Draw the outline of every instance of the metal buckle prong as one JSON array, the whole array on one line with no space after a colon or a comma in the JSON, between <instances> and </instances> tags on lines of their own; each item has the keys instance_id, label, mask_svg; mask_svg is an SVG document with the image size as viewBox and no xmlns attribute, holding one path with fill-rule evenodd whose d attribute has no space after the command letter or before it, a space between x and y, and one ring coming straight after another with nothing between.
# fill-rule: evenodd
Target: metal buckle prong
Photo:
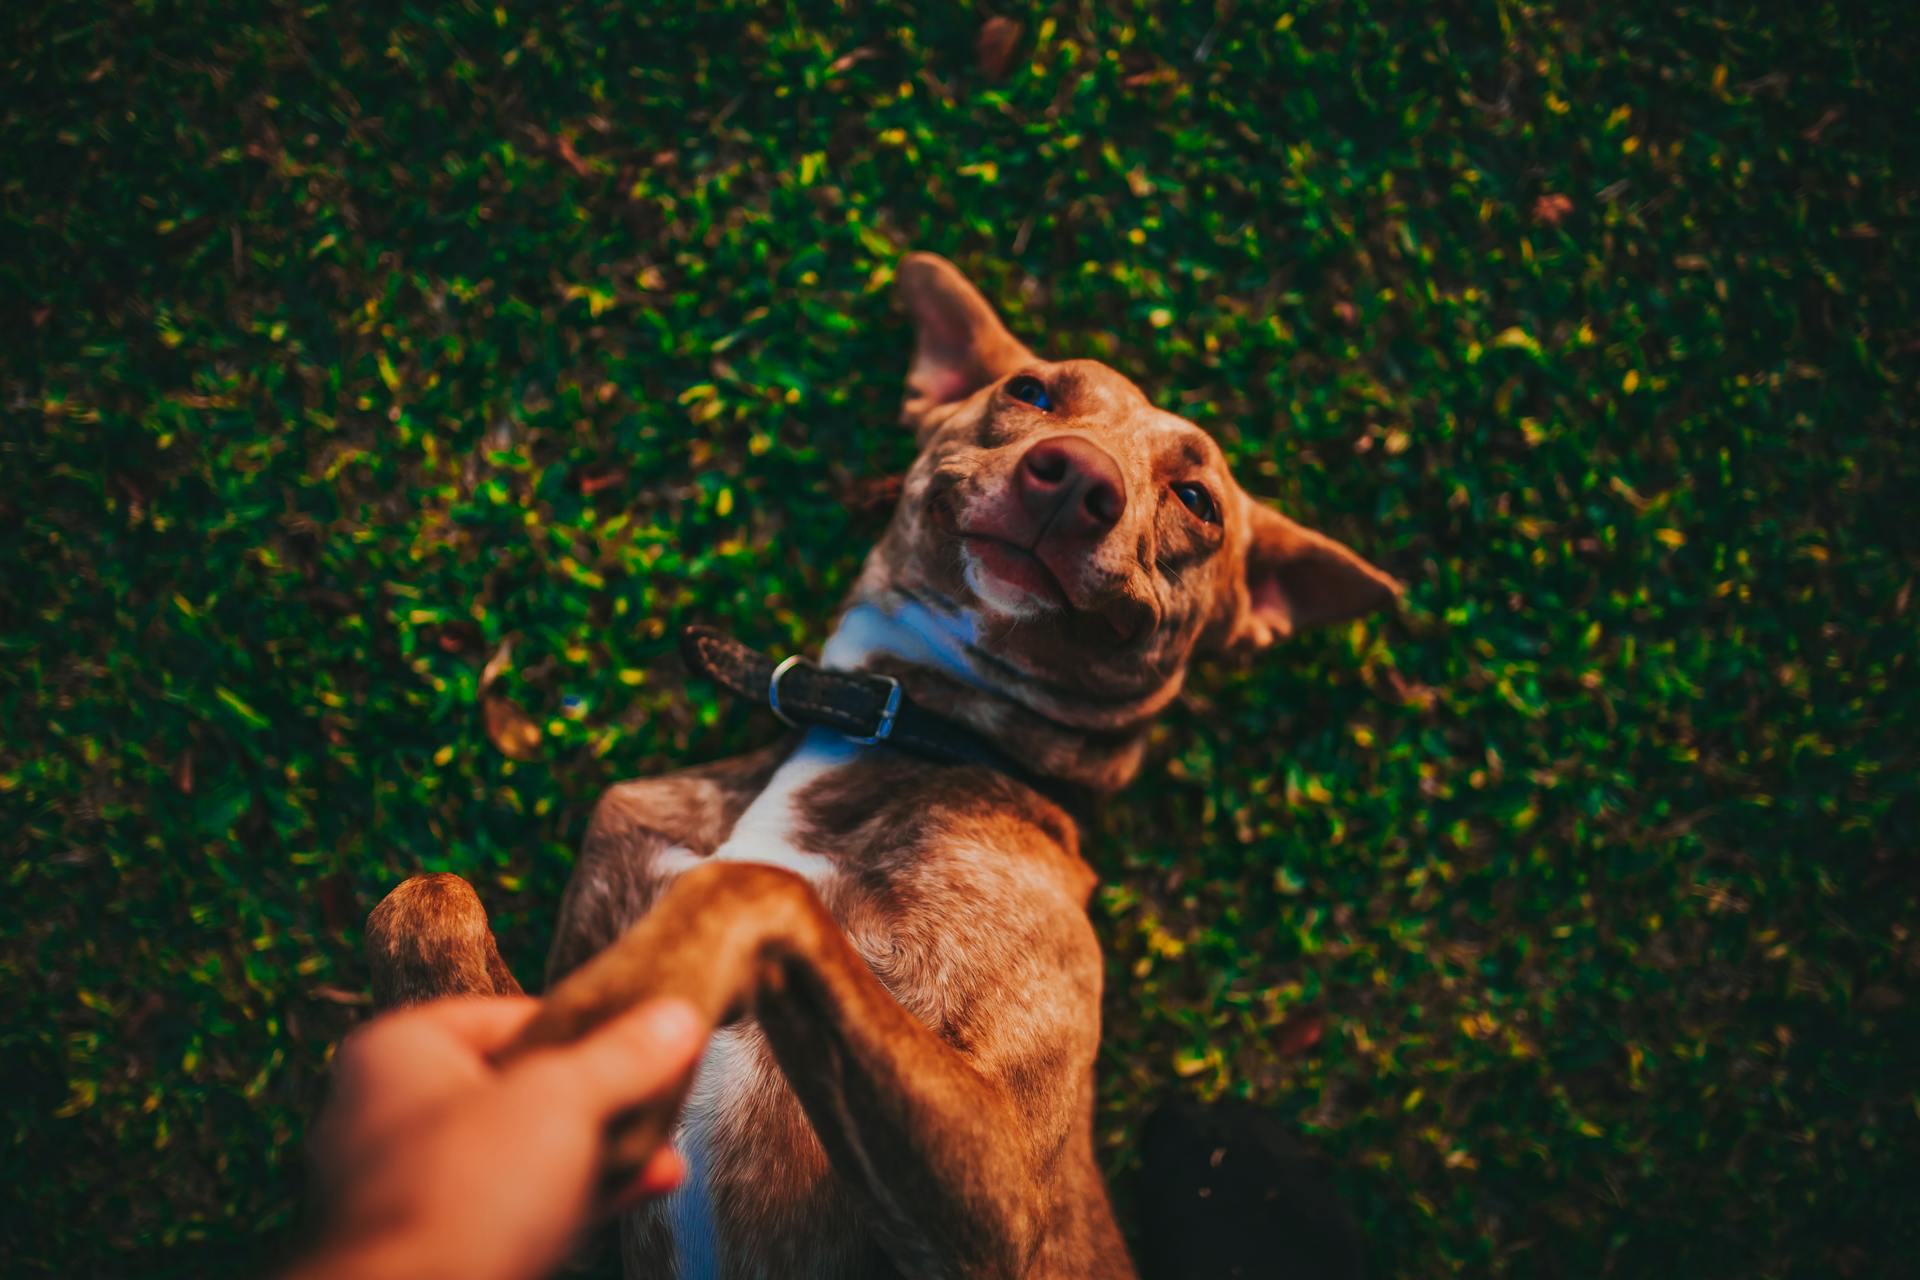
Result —
<instances>
[{"instance_id":1,"label":"metal buckle prong","mask_svg":"<svg viewBox=\"0 0 1920 1280\"><path fill-rule=\"evenodd\" d=\"M902 698L902 688L899 680L894 677L872 673L877 678L887 681L891 688L873 736L863 737L842 733L848 740L860 745L875 745L885 740L891 733Z\"/></svg>"}]
</instances>

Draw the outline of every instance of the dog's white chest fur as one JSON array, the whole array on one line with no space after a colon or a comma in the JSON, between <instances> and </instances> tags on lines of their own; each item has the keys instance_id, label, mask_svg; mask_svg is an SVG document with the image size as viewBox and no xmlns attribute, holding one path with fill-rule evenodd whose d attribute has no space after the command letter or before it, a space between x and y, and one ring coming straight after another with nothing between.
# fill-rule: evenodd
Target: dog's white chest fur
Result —
<instances>
[{"instance_id":1,"label":"dog's white chest fur","mask_svg":"<svg viewBox=\"0 0 1920 1280\"><path fill-rule=\"evenodd\" d=\"M782 867L806 878L818 888L833 874L833 859L798 846L799 825L794 803L797 795L813 782L852 760L861 748L831 730L810 729L797 749L778 767L766 786L739 816L728 839L710 856L715 859L745 861ZM681 846L664 849L655 865L657 873L668 879L706 860Z\"/></svg>"},{"instance_id":2,"label":"dog's white chest fur","mask_svg":"<svg viewBox=\"0 0 1920 1280\"><path fill-rule=\"evenodd\" d=\"M832 872L833 860L821 854L803 850L797 845L798 819L794 806L797 795L812 783L853 759L861 748L835 732L817 728L810 730L792 755L776 771L765 788L740 815L728 839L713 853L714 858L763 863L787 868L818 884Z\"/></svg>"},{"instance_id":3,"label":"dog's white chest fur","mask_svg":"<svg viewBox=\"0 0 1920 1280\"><path fill-rule=\"evenodd\" d=\"M713 1038L702 1058L673 1140L689 1166L686 1180L664 1206L673 1236L680 1280L715 1280L723 1271L707 1174L714 1136L729 1106L742 1104L760 1083L759 1027L748 1024L725 1029ZM710 856L780 866L803 876L821 891L838 872L833 857L805 848L795 798L811 784L857 757L864 748L833 731L813 727L737 820L730 837ZM823 665L843 669L856 668L875 653L888 653L943 669L972 684L978 680L964 654L974 629L971 618L941 616L919 604L908 603L888 611L864 604L848 611L824 648ZM678 845L663 851L654 867L667 879L703 862L700 856Z\"/></svg>"},{"instance_id":4,"label":"dog's white chest fur","mask_svg":"<svg viewBox=\"0 0 1920 1280\"><path fill-rule=\"evenodd\" d=\"M732 1026L715 1035L704 1054L673 1139L689 1166L686 1181L669 1198L665 1207L673 1235L680 1280L709 1280L722 1274L711 1198L705 1175L713 1131L728 1104L748 1097L754 1084L753 1048L748 1039L761 1036L756 1026ZM797 873L821 890L836 872L833 858L802 848L795 797L813 782L852 760L862 748L834 732L813 728L737 820L730 836L711 857L775 865ZM673 876L705 860L688 850L677 846L663 851L656 868L664 875Z\"/></svg>"}]
</instances>

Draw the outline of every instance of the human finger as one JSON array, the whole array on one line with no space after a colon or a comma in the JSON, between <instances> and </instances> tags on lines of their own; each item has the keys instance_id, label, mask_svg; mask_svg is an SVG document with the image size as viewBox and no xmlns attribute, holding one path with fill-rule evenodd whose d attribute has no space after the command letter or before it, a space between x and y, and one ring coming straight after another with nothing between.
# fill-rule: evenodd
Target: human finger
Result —
<instances>
[{"instance_id":1,"label":"human finger","mask_svg":"<svg viewBox=\"0 0 1920 1280\"><path fill-rule=\"evenodd\" d=\"M571 1045L539 1050L511 1072L552 1086L564 1104L603 1122L662 1094L692 1067L709 1029L693 1006L676 998L645 1003L615 1018Z\"/></svg>"},{"instance_id":2,"label":"human finger","mask_svg":"<svg viewBox=\"0 0 1920 1280\"><path fill-rule=\"evenodd\" d=\"M337 1158L342 1147L366 1143L494 1075L484 1047L509 1041L537 1010L537 1002L523 997L454 997L379 1016L349 1035L336 1054L332 1069L333 1085L329 1104L313 1134L314 1153L323 1163Z\"/></svg>"},{"instance_id":3,"label":"human finger","mask_svg":"<svg viewBox=\"0 0 1920 1280\"><path fill-rule=\"evenodd\" d=\"M539 1001L529 996L469 996L444 997L412 1008L397 1016L419 1019L421 1023L466 1048L482 1054L490 1053L506 1045L521 1031L539 1009Z\"/></svg>"},{"instance_id":4,"label":"human finger","mask_svg":"<svg viewBox=\"0 0 1920 1280\"><path fill-rule=\"evenodd\" d=\"M684 1159L671 1146L661 1146L648 1160L639 1172L613 1188L602 1197L602 1214L608 1216L620 1213L671 1192L685 1179L687 1168Z\"/></svg>"}]
</instances>

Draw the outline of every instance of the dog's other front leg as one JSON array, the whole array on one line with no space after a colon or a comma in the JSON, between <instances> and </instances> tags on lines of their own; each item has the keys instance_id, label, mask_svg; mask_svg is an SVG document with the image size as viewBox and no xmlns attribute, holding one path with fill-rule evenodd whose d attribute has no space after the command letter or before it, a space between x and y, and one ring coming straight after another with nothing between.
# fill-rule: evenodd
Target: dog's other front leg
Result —
<instances>
[{"instance_id":1,"label":"dog's other front leg","mask_svg":"<svg viewBox=\"0 0 1920 1280\"><path fill-rule=\"evenodd\" d=\"M485 910L473 888L459 876L446 873L412 877L393 890L372 912L367 922L366 948L376 1008L381 1011L449 995L477 994L518 995L522 990L500 955Z\"/></svg>"},{"instance_id":2,"label":"dog's other front leg","mask_svg":"<svg viewBox=\"0 0 1920 1280\"><path fill-rule=\"evenodd\" d=\"M570 1041L640 1000L669 995L687 1000L717 1025L750 1012L758 1017L782 1069L838 1171L877 1210L876 1236L904 1274L919 1276L1004 1276L1025 1274L1038 1244L1044 1198L1033 1133L1053 1121L1023 1114L1006 1082L991 1077L902 1007L875 977L804 879L780 868L732 861L709 863L686 873L625 936L556 986L506 1059L544 1044ZM636 1165L671 1128L671 1115L637 1117L632 1141L620 1143L620 1162Z\"/></svg>"}]
</instances>

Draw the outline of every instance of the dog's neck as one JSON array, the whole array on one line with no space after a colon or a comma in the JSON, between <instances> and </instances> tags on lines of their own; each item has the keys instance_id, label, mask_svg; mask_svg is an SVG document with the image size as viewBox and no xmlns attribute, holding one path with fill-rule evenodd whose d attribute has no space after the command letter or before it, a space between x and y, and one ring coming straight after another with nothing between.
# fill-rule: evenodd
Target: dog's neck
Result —
<instances>
[{"instance_id":1,"label":"dog's neck","mask_svg":"<svg viewBox=\"0 0 1920 1280\"><path fill-rule=\"evenodd\" d=\"M1139 770L1155 705L1142 705L1139 717L1122 717L1118 727L1087 728L1037 710L1022 695L1019 676L976 646L977 631L970 617L937 599L892 588L855 590L821 654L825 666L846 670L867 670L896 677L914 701L981 734L1014 762L1035 775L1104 795L1123 788ZM1110 723L1114 720L1112 707L1102 707L1099 716Z\"/></svg>"}]
</instances>

